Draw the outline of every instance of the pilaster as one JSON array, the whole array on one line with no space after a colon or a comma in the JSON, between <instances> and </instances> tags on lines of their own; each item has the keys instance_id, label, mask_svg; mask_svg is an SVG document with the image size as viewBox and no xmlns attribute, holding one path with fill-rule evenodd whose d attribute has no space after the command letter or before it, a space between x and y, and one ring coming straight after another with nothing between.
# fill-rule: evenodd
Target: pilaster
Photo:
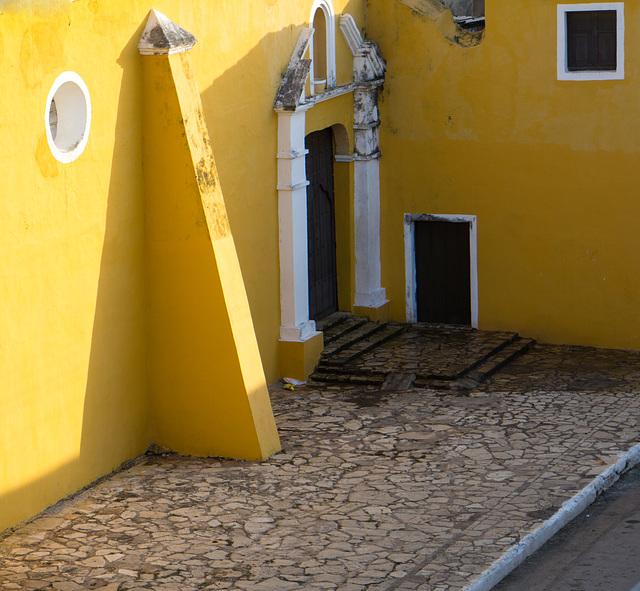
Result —
<instances>
[{"instance_id":1,"label":"pilaster","mask_svg":"<svg viewBox=\"0 0 640 591\"><path fill-rule=\"evenodd\" d=\"M386 64L379 55L375 43L363 40L351 15L341 15L340 26L346 41L354 56L354 80L359 84L354 90L354 187L356 286L354 312L376 319L382 319L387 315L388 303L385 290L381 285L380 232L379 130L378 101L379 86L383 83Z\"/></svg>"}]
</instances>

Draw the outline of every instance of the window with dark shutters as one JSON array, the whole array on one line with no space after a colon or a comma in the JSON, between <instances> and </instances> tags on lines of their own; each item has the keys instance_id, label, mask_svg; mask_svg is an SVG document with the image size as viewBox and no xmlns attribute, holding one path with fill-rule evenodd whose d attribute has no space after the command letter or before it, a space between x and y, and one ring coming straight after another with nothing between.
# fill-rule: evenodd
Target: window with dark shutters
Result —
<instances>
[{"instance_id":1,"label":"window with dark shutters","mask_svg":"<svg viewBox=\"0 0 640 591\"><path fill-rule=\"evenodd\" d=\"M601 11L584 11L566 12L567 39L567 70L572 71L599 70L617 70L617 14L615 10L603 10Z\"/></svg>"}]
</instances>

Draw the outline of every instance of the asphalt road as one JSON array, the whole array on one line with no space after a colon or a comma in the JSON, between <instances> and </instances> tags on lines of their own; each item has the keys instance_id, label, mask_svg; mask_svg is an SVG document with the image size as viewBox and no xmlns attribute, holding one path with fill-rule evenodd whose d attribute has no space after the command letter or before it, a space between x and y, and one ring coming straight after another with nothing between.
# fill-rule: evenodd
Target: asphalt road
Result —
<instances>
[{"instance_id":1,"label":"asphalt road","mask_svg":"<svg viewBox=\"0 0 640 591\"><path fill-rule=\"evenodd\" d=\"M640 591L640 466L623 476L618 482L583 513L557 534L534 555L495 587L493 591Z\"/></svg>"}]
</instances>

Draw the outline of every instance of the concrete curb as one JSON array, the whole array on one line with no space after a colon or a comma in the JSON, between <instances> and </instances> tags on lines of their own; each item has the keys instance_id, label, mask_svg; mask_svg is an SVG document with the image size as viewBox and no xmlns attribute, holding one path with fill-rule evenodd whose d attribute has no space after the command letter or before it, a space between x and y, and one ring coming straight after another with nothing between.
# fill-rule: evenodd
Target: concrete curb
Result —
<instances>
[{"instance_id":1,"label":"concrete curb","mask_svg":"<svg viewBox=\"0 0 640 591\"><path fill-rule=\"evenodd\" d=\"M609 488L619 479L622 474L640 463L640 443L625 453L620 455L620 460L602 473L581 491L563 504L559 511L511 548L497 560L477 579L462 591L488 591L522 563L563 527L593 503L599 495Z\"/></svg>"}]
</instances>

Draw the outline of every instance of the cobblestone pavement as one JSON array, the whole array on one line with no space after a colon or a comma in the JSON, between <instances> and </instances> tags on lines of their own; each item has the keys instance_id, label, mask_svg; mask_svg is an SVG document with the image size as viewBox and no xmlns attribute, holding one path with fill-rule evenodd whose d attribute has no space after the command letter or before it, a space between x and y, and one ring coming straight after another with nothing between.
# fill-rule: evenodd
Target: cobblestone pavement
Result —
<instances>
[{"instance_id":1,"label":"cobblestone pavement","mask_svg":"<svg viewBox=\"0 0 640 591\"><path fill-rule=\"evenodd\" d=\"M290 392L275 385L272 396L284 450L264 463L145 455L136 465L62 503L0 541L0 590L32 590L83 591L88 589L190 591L195 589L389 591L446 591L463 589L514 543L532 530L640 439L640 354L578 348L539 346L475 389L460 391L411 390L399 393L369 387L309 385Z\"/></svg>"}]
</instances>

